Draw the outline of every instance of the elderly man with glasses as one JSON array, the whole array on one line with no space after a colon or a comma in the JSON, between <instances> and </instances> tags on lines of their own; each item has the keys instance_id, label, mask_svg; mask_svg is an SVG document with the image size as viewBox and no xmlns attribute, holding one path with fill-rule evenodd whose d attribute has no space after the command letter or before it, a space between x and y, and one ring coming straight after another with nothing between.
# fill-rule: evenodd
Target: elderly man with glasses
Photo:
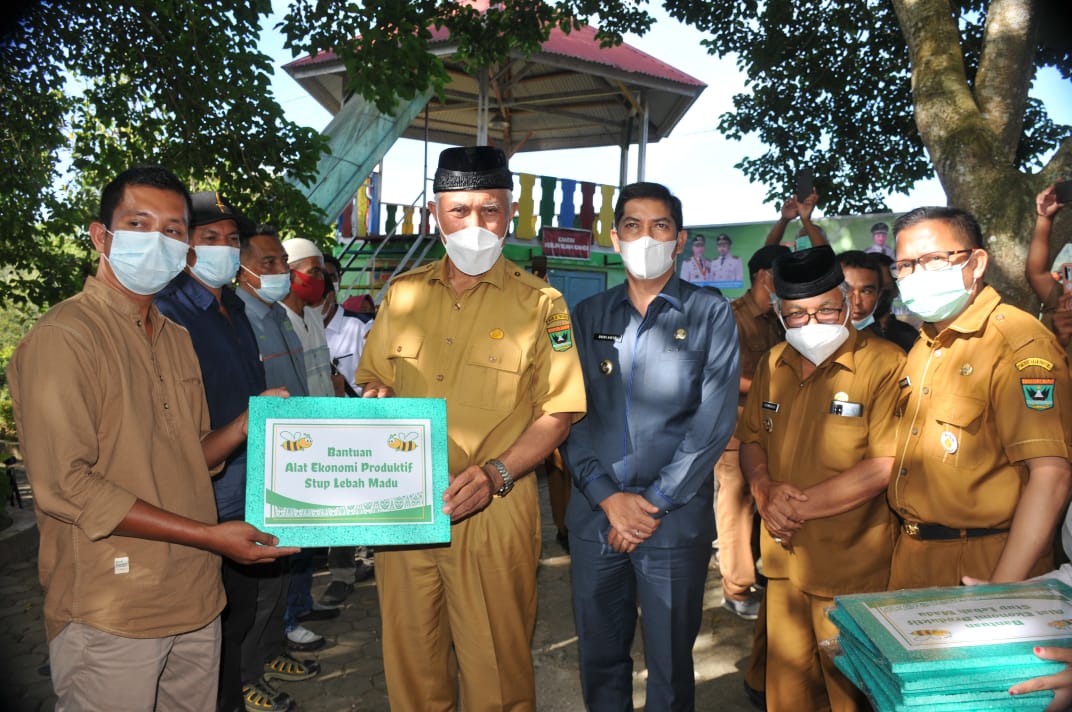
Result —
<instances>
[{"instance_id":1,"label":"elderly man with glasses","mask_svg":"<svg viewBox=\"0 0 1072 712\"><path fill-rule=\"evenodd\" d=\"M1072 485L1069 439L1072 426L1068 361L1056 338L1034 317L1002 301L1001 295L983 282L988 263L978 224L970 214L956 208L932 207L909 211L894 224L898 256L891 268L906 307L922 319L921 337L908 354L897 405L897 454L888 492L889 503L901 520L902 532L894 552L890 589L958 585L964 576L1000 582L1017 581L1053 569L1052 542Z\"/></svg>"},{"instance_id":2,"label":"elderly man with glasses","mask_svg":"<svg viewBox=\"0 0 1072 712\"><path fill-rule=\"evenodd\" d=\"M829 245L783 255L773 262L775 310L786 329L786 342L775 345L759 362L738 427L741 469L751 489L764 525L760 540L767 583L766 602L767 643L766 698L767 710L867 710L867 702L820 650L819 641L837 636L836 630L824 613L836 595L885 590L897 525L884 499L894 453L895 422L892 416L904 354L896 345L852 326L842 270Z\"/></svg>"}]
</instances>

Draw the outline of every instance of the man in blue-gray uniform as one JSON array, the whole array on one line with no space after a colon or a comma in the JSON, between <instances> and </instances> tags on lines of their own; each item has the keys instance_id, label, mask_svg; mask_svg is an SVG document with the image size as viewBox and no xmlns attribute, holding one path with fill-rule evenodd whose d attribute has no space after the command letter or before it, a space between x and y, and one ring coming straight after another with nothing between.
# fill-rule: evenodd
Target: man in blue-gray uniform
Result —
<instances>
[{"instance_id":1,"label":"man in blue-gray uniform","mask_svg":"<svg viewBox=\"0 0 1072 712\"><path fill-rule=\"evenodd\" d=\"M632 661L630 652L639 605L642 616L648 673L646 708L662 710L692 710L695 696L692 648L701 623L703 595L714 532L713 467L734 431L739 380L739 351L735 320L728 300L681 280L672 269L686 239L680 201L659 183L636 183L622 188L615 210L612 241L626 268L627 282L581 302L575 314L574 327L588 398L588 417L575 425L563 449L575 486L566 517L572 560L573 600L579 642L581 681L586 706L594 711L632 708Z\"/></svg>"}]
</instances>

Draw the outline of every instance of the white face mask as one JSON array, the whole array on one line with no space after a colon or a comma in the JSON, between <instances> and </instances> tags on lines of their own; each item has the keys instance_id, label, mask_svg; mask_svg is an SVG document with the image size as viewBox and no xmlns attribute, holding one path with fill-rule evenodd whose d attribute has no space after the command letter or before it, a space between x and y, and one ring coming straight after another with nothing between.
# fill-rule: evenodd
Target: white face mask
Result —
<instances>
[{"instance_id":1,"label":"white face mask","mask_svg":"<svg viewBox=\"0 0 1072 712\"><path fill-rule=\"evenodd\" d=\"M502 252L502 248L505 237L500 237L485 228L477 226L470 226L443 236L446 252L452 263L459 271L471 276L477 276L485 273L495 264Z\"/></svg>"},{"instance_id":2,"label":"white face mask","mask_svg":"<svg viewBox=\"0 0 1072 712\"><path fill-rule=\"evenodd\" d=\"M816 366L820 365L828 359L849 337L849 332L845 324L825 324L811 322L800 327L786 329L786 341L806 359Z\"/></svg>"},{"instance_id":3,"label":"white face mask","mask_svg":"<svg viewBox=\"0 0 1072 712\"><path fill-rule=\"evenodd\" d=\"M677 240L672 240L665 242L658 241L648 235L631 241L625 241L619 240L618 245L623 264L629 273L637 279L652 279L663 275L672 267L677 244Z\"/></svg>"},{"instance_id":4,"label":"white face mask","mask_svg":"<svg viewBox=\"0 0 1072 712\"><path fill-rule=\"evenodd\" d=\"M186 242L170 238L157 231L147 232L124 230L114 230L109 254L104 256L117 280L128 290L139 295L151 295L161 290L185 268L188 246Z\"/></svg>"},{"instance_id":5,"label":"white face mask","mask_svg":"<svg viewBox=\"0 0 1072 712\"><path fill-rule=\"evenodd\" d=\"M231 246L207 245L195 245L194 249L197 257L195 264L190 268L192 273L205 284L214 288L219 288L233 281L238 270L240 261L239 248Z\"/></svg>"},{"instance_id":6,"label":"white face mask","mask_svg":"<svg viewBox=\"0 0 1072 712\"><path fill-rule=\"evenodd\" d=\"M861 330L865 329L874 323L874 309L872 312L862 319L858 321L853 321L853 325L857 330Z\"/></svg>"}]
</instances>

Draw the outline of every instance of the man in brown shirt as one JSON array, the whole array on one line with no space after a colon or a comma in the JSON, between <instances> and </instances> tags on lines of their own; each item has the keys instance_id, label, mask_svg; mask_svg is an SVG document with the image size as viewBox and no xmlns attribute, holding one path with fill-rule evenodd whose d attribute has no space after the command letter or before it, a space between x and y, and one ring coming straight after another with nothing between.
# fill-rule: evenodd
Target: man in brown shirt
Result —
<instances>
[{"instance_id":1,"label":"man in brown shirt","mask_svg":"<svg viewBox=\"0 0 1072 712\"><path fill-rule=\"evenodd\" d=\"M40 537L39 565L53 684L60 709L143 710L154 698L161 709L202 710L215 708L219 658L219 614L224 605L218 553L248 564L295 552L274 546L276 539L239 520L218 524L210 473L245 437L245 415L211 433L198 360L186 331L161 315L151 300L186 264L190 196L175 176L160 167L142 166L121 174L102 191L99 220L90 223L89 234L101 257L96 277L89 277L82 292L54 307L37 323L16 350L7 369L20 441L34 498Z\"/></svg>"},{"instance_id":2,"label":"man in brown shirt","mask_svg":"<svg viewBox=\"0 0 1072 712\"><path fill-rule=\"evenodd\" d=\"M831 249L824 245L784 256L774 262L774 284L779 300L775 307L786 327L786 342L773 347L759 364L737 431L741 444L741 465L765 525L760 537L767 578L766 611L768 629L777 633L768 637L766 696L767 710L869 709L865 701L817 645L837 632L824 613L835 595L885 589L896 526L883 497L892 464L894 422L891 417L903 354L895 345L851 327L842 273Z\"/></svg>"},{"instance_id":3,"label":"man in brown shirt","mask_svg":"<svg viewBox=\"0 0 1072 712\"><path fill-rule=\"evenodd\" d=\"M999 294L983 282L988 262L978 224L970 214L956 208L919 208L903 215L895 224L897 259L893 268L905 306L923 320L922 335L910 352L900 383L896 459L888 493L889 504L903 521L903 531L893 556L890 589L958 585L964 575L997 582L1017 581L1052 569L1052 540L1072 486L1069 439L1072 428L1072 387L1066 355L1050 332L1037 319L1003 302Z\"/></svg>"},{"instance_id":4,"label":"man in brown shirt","mask_svg":"<svg viewBox=\"0 0 1072 712\"><path fill-rule=\"evenodd\" d=\"M714 468L718 486L716 501L716 517L719 552L719 567L723 584L723 606L746 620L754 620L758 616L760 595L753 590L755 582L755 569L752 545L754 502L741 473L738 456L739 440L732 439ZM772 347L784 339L784 329L772 309L770 299L773 294L771 266L775 258L791 251L782 245L767 245L756 251L748 262L751 286L745 294L732 302L740 346L740 370L739 405L743 405L749 391L756 368L763 355Z\"/></svg>"}]
</instances>

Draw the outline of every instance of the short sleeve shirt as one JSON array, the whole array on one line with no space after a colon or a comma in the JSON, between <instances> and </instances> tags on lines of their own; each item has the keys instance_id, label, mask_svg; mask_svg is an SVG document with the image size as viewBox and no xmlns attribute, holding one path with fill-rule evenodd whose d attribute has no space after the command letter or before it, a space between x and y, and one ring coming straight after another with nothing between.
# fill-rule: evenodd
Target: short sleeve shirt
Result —
<instances>
[{"instance_id":1,"label":"short sleeve shirt","mask_svg":"<svg viewBox=\"0 0 1072 712\"><path fill-rule=\"evenodd\" d=\"M1037 320L1017 308L1002 303L999 294L988 285L951 325L937 335L928 326L910 352L902 377L897 408L897 457L887 496L892 507L905 520L945 525L954 528L1009 528L1028 474L1024 459L1049 456L1070 458L1069 436L1072 429L1072 389L1067 358L1053 335Z\"/></svg>"},{"instance_id":2,"label":"short sleeve shirt","mask_svg":"<svg viewBox=\"0 0 1072 712\"><path fill-rule=\"evenodd\" d=\"M892 415L897 394L897 381L904 359L903 352L891 343L851 328L848 340L806 379L802 379L802 357L785 342L774 347L759 364L736 434L742 443L756 443L765 452L771 480L789 483L803 490L825 481L865 459L893 456L896 423ZM787 578L805 592L823 596L885 589L897 525L882 495L845 513L807 522L793 538L793 550L787 556L763 528L761 540L766 575L777 578Z\"/></svg>"}]
</instances>

